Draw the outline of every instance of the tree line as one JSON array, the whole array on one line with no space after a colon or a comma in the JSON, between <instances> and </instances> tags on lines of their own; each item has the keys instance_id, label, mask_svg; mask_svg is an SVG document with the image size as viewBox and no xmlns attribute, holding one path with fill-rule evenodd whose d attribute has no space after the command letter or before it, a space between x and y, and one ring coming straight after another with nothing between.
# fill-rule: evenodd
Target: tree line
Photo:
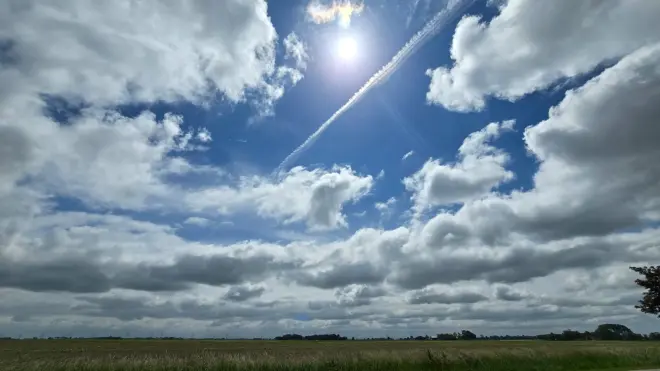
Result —
<instances>
[{"instance_id":1,"label":"tree line","mask_svg":"<svg viewBox=\"0 0 660 371\"><path fill-rule=\"evenodd\" d=\"M368 338L359 340L375 340L384 341L389 340L393 341L400 340L417 340L422 341L439 340L443 341L452 340L456 341L461 340L537 340L560 341L591 340L641 341L646 340L660 341L660 332L652 332L648 334L639 334L634 332L624 325L618 324L601 324L593 331L586 331L582 332L568 329L558 333L553 333L534 335L500 335L486 336L482 335L478 336L471 331L467 330L462 330L461 332L445 333L440 333L434 336L425 335L423 336L413 336L398 338L385 337L379 338ZM325 334L306 336L295 334L286 334L275 338L275 340L348 340L348 338L337 334ZM354 337L350 340L356 340Z\"/></svg>"}]
</instances>

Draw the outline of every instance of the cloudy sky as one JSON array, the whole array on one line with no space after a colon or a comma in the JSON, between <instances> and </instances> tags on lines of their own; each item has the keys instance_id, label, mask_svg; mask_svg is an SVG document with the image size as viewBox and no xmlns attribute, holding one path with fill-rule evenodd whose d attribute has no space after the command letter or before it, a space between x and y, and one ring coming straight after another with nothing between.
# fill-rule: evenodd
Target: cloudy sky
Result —
<instances>
[{"instance_id":1,"label":"cloudy sky","mask_svg":"<svg viewBox=\"0 0 660 371\"><path fill-rule=\"evenodd\" d=\"M272 336L287 332L308 333L338 332L348 336L404 336L470 329L481 334L531 334L568 328L587 330L606 322L622 323L641 333L657 329L658 320L632 308L641 295L627 266L660 261L660 25L659 1L410 0L366 0L362 3L244 0L59 1L5 0L0 3L0 333L6 336Z\"/></svg>"}]
</instances>

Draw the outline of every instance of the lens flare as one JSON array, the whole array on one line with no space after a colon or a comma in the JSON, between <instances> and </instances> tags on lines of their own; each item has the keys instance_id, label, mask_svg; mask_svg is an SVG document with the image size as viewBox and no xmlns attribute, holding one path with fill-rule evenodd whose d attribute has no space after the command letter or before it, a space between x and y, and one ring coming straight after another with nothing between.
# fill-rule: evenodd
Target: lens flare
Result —
<instances>
[{"instance_id":1,"label":"lens flare","mask_svg":"<svg viewBox=\"0 0 660 371\"><path fill-rule=\"evenodd\" d=\"M349 61L354 59L357 53L358 46L356 40L351 37L343 37L338 40L337 47L337 53L339 57L343 60Z\"/></svg>"},{"instance_id":2,"label":"lens flare","mask_svg":"<svg viewBox=\"0 0 660 371\"><path fill-rule=\"evenodd\" d=\"M448 24L472 4L477 0L455 0L449 2L446 8L440 11L397 52L392 59L370 78L348 101L333 114L313 133L298 147L286 157L274 171L275 174L279 174L287 167L295 161L305 151L314 144L320 136L333 122L347 111L368 93L373 88L384 81L395 71L412 55L425 43L441 31Z\"/></svg>"},{"instance_id":3,"label":"lens flare","mask_svg":"<svg viewBox=\"0 0 660 371\"><path fill-rule=\"evenodd\" d=\"M350 26L351 18L354 14L357 15L361 13L364 9L364 3L353 3L349 0L339 1L335 0L330 4L324 4L314 1L307 6L307 13L314 22L318 24L330 22L336 19L338 19L340 26L346 28Z\"/></svg>"}]
</instances>

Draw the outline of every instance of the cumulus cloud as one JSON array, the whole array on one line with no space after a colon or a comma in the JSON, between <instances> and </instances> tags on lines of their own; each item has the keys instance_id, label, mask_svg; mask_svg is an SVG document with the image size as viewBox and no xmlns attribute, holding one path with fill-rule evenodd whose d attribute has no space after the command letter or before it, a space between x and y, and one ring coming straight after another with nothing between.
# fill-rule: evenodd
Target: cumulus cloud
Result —
<instances>
[{"instance_id":1,"label":"cumulus cloud","mask_svg":"<svg viewBox=\"0 0 660 371\"><path fill-rule=\"evenodd\" d=\"M52 127L52 134L58 137L58 141L49 148L48 158L44 159L43 169L39 176L45 186L67 195L77 197L89 203L138 209L146 206L146 202L166 198L169 190L162 178L168 173L192 170L192 166L182 159L168 156L188 147L193 133L186 133L181 129L182 117L168 114L159 123L153 113L145 112L134 118L127 118L115 112L100 112L86 113L66 127L60 128Z\"/></svg>"},{"instance_id":2,"label":"cumulus cloud","mask_svg":"<svg viewBox=\"0 0 660 371\"><path fill-rule=\"evenodd\" d=\"M205 1L192 4L184 1L159 1L149 4L118 3L98 4L75 1L55 5L32 1L22 2L20 7L5 3L1 18L3 40L9 40L11 60L0 75L3 85L20 87L12 93L38 93L55 95L67 98L108 104L134 100L145 101L186 99L199 101L210 89L218 90L230 100L241 100L246 89L257 86L274 67L274 45L277 35L267 15L266 1L225 0L220 2Z\"/></svg>"},{"instance_id":3,"label":"cumulus cloud","mask_svg":"<svg viewBox=\"0 0 660 371\"><path fill-rule=\"evenodd\" d=\"M306 46L296 33L292 31L283 41L285 49L285 58L293 59L297 68L305 70L309 57L306 48Z\"/></svg>"},{"instance_id":4,"label":"cumulus cloud","mask_svg":"<svg viewBox=\"0 0 660 371\"><path fill-rule=\"evenodd\" d=\"M28 262L24 261L4 262L1 267L0 288L13 288L36 292L93 293L104 293L114 289L125 289L137 291L173 293L192 289L196 285L224 286L234 285L253 280L260 281L282 269L289 269L291 265L272 261L270 257L263 256L244 259L224 256L184 256L171 265L153 265L141 264L137 266L110 266L82 260L65 259L49 262ZM244 286L232 286L223 298L230 301L243 301L260 296L265 288ZM223 268L225 272L214 270Z\"/></svg>"},{"instance_id":5,"label":"cumulus cloud","mask_svg":"<svg viewBox=\"0 0 660 371\"><path fill-rule=\"evenodd\" d=\"M352 307L363 306L371 304L372 299L387 295L387 291L383 288L378 286L358 285L353 284L336 290L335 295L340 306Z\"/></svg>"},{"instance_id":6,"label":"cumulus cloud","mask_svg":"<svg viewBox=\"0 0 660 371\"><path fill-rule=\"evenodd\" d=\"M488 142L498 137L502 131L511 130L514 124L513 120L500 123L491 123L480 131L473 133L465 139L459 150L457 163L444 165L439 160L430 160L417 172L403 181L407 190L413 192L413 199L417 212L422 212L426 207L464 202L487 194L495 187L514 178L514 173L504 168L510 157L502 151L488 144Z\"/></svg>"},{"instance_id":7,"label":"cumulus cloud","mask_svg":"<svg viewBox=\"0 0 660 371\"><path fill-rule=\"evenodd\" d=\"M252 105L257 108L258 117L251 119L252 124L263 117L275 115L275 106L277 102L284 94L286 90L291 88L298 84L304 77L304 72L307 67L308 56L306 44L300 39L296 33L292 32L283 39L284 53L285 51L284 59L293 63L288 62L277 67L271 75L265 78L258 88L260 95L256 100L252 101Z\"/></svg>"},{"instance_id":8,"label":"cumulus cloud","mask_svg":"<svg viewBox=\"0 0 660 371\"><path fill-rule=\"evenodd\" d=\"M353 264L345 263L338 266L312 274L307 273L299 275L297 282L303 285L312 286L324 289L329 289L354 284L376 284L381 283L386 275L386 273L375 266L366 262Z\"/></svg>"},{"instance_id":9,"label":"cumulus cloud","mask_svg":"<svg viewBox=\"0 0 660 371\"><path fill-rule=\"evenodd\" d=\"M488 298L482 294L472 291L459 291L439 292L432 289L425 289L417 291L411 293L408 299L408 303L413 304L468 304L480 302L489 300Z\"/></svg>"},{"instance_id":10,"label":"cumulus cloud","mask_svg":"<svg viewBox=\"0 0 660 371\"><path fill-rule=\"evenodd\" d=\"M534 188L531 192L514 193L510 200L495 201L486 209L485 204L475 205L470 215L483 214L483 218L491 218L503 227L534 235L546 239L562 238L579 235L601 235L659 220L660 196L654 186L659 180L660 170L656 164L660 154L653 142L660 138L654 119L658 113L655 105L638 103L656 100L660 75L655 67L658 61L660 46L656 45L637 50L578 89L568 91L563 101L549 111L548 119L525 130L525 140L529 149L542 162L534 178ZM611 105L612 100L617 102L616 108Z\"/></svg>"},{"instance_id":11,"label":"cumulus cloud","mask_svg":"<svg viewBox=\"0 0 660 371\"><path fill-rule=\"evenodd\" d=\"M206 148L198 143L208 143L212 140L208 129L182 130L183 117L170 114L161 119L147 111L134 117L125 117L113 108L119 104L186 101L205 103L219 94L224 99L234 102L243 101L249 95L257 106L262 99L273 103L273 95L258 93L271 81L297 81L301 78L298 70L275 65L274 59L277 35L268 17L266 3L261 0L225 0L190 4L184 1L157 2L148 6L130 3L92 4L76 1L52 6L31 1L16 6L6 4L0 16L2 43L2 68L0 72L0 138L9 142L2 146L0 192L11 192L18 182L30 178L30 186L43 192L77 198L94 207L142 209L165 206L173 194L181 191L166 181L170 176L196 172L215 179L221 172L209 166L195 166L184 159L181 152ZM55 104L63 107L66 114L52 115ZM284 89L277 88L276 99L282 96Z\"/></svg>"},{"instance_id":12,"label":"cumulus cloud","mask_svg":"<svg viewBox=\"0 0 660 371\"><path fill-rule=\"evenodd\" d=\"M392 197L390 198L384 202L378 202L374 204L374 206L380 213L382 218L387 218L391 216L394 210L393 209L395 206L397 201L396 198Z\"/></svg>"},{"instance_id":13,"label":"cumulus cloud","mask_svg":"<svg viewBox=\"0 0 660 371\"><path fill-rule=\"evenodd\" d=\"M459 242L474 237L489 245L510 244L522 237L531 239L537 242L569 239L581 236L606 236L630 228L642 228L657 221L659 217L657 184L659 171L656 164L660 154L652 143L660 138L652 119L659 113L654 105L641 103L654 101L660 79L656 66L659 47L655 45L638 49L579 88L567 91L564 100L549 110L548 119L526 129L524 137L528 149L539 161L539 169L534 177L534 187L529 191L515 191L507 196L490 195L467 202L453 214L442 213L434 217L424 227L422 236L431 246L442 247L454 241Z\"/></svg>"},{"instance_id":14,"label":"cumulus cloud","mask_svg":"<svg viewBox=\"0 0 660 371\"><path fill-rule=\"evenodd\" d=\"M510 0L499 6L499 14L489 22L485 22L478 16L464 17L456 27L451 47L451 57L455 64L451 68L441 67L426 71L431 80L427 98L429 102L442 105L448 109L459 111L482 110L485 106L485 100L488 96L515 101L528 93L543 89L560 80L575 77L588 72L602 64L618 59L644 46L659 41L660 27L655 20L660 14L660 4L641 0L620 2L598 1L594 0L577 2L569 0L542 2L531 0Z\"/></svg>"},{"instance_id":15,"label":"cumulus cloud","mask_svg":"<svg viewBox=\"0 0 660 371\"><path fill-rule=\"evenodd\" d=\"M192 207L202 210L216 209L222 212L244 208L247 206L256 208L259 215L280 220L285 224L303 221L312 229L322 229L335 228L348 225L342 211L343 205L348 202L355 202L367 194L373 185L374 179L369 175L363 176L356 173L349 167L335 167L330 170L317 169L309 170L297 166L276 180L260 177L247 177L240 180L237 187L226 186L208 189L186 195L187 201Z\"/></svg>"},{"instance_id":16,"label":"cumulus cloud","mask_svg":"<svg viewBox=\"0 0 660 371\"><path fill-rule=\"evenodd\" d=\"M360 284L375 285L381 283L390 272L392 261L402 258L402 246L409 240L409 230L402 227L394 230L360 229L348 239L336 245L334 249L326 252L319 258L308 263L308 269L291 273L288 278L300 285L326 289L343 287L352 284Z\"/></svg>"},{"instance_id":17,"label":"cumulus cloud","mask_svg":"<svg viewBox=\"0 0 660 371\"><path fill-rule=\"evenodd\" d=\"M263 286L255 285L241 285L239 286L232 286L224 296L224 299L231 301L237 302L241 302L260 297L265 291L265 289Z\"/></svg>"},{"instance_id":18,"label":"cumulus cloud","mask_svg":"<svg viewBox=\"0 0 660 371\"><path fill-rule=\"evenodd\" d=\"M530 296L530 294L516 290L510 286L502 285L496 286L496 298L500 300L514 302L521 301Z\"/></svg>"}]
</instances>

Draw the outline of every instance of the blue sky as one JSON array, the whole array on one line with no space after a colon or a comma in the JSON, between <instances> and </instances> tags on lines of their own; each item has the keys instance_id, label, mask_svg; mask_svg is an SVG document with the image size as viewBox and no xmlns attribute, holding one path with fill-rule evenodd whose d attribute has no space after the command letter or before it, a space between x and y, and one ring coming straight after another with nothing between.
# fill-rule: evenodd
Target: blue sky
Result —
<instances>
[{"instance_id":1,"label":"blue sky","mask_svg":"<svg viewBox=\"0 0 660 371\"><path fill-rule=\"evenodd\" d=\"M362 2L233 0L179 1L95 4L66 1L52 6L32 1L0 9L0 258L0 293L16 300L0 306L0 330L8 334L119 333L129 328L145 334L194 330L197 334L246 336L327 330L352 336L405 335L469 328L478 333L532 333L570 328L589 329L602 322L621 322L643 332L653 320L632 308L640 293L627 266L656 262L660 198L655 185L659 179L655 98L659 81L658 4L640 1L599 3L570 1L366 0ZM407 56L385 79L368 91L282 169L278 166L398 54ZM36 303L48 303L49 313L38 310ZM422 36L431 24L436 24L431 37ZM354 53L338 46L353 43Z\"/></svg>"}]
</instances>

